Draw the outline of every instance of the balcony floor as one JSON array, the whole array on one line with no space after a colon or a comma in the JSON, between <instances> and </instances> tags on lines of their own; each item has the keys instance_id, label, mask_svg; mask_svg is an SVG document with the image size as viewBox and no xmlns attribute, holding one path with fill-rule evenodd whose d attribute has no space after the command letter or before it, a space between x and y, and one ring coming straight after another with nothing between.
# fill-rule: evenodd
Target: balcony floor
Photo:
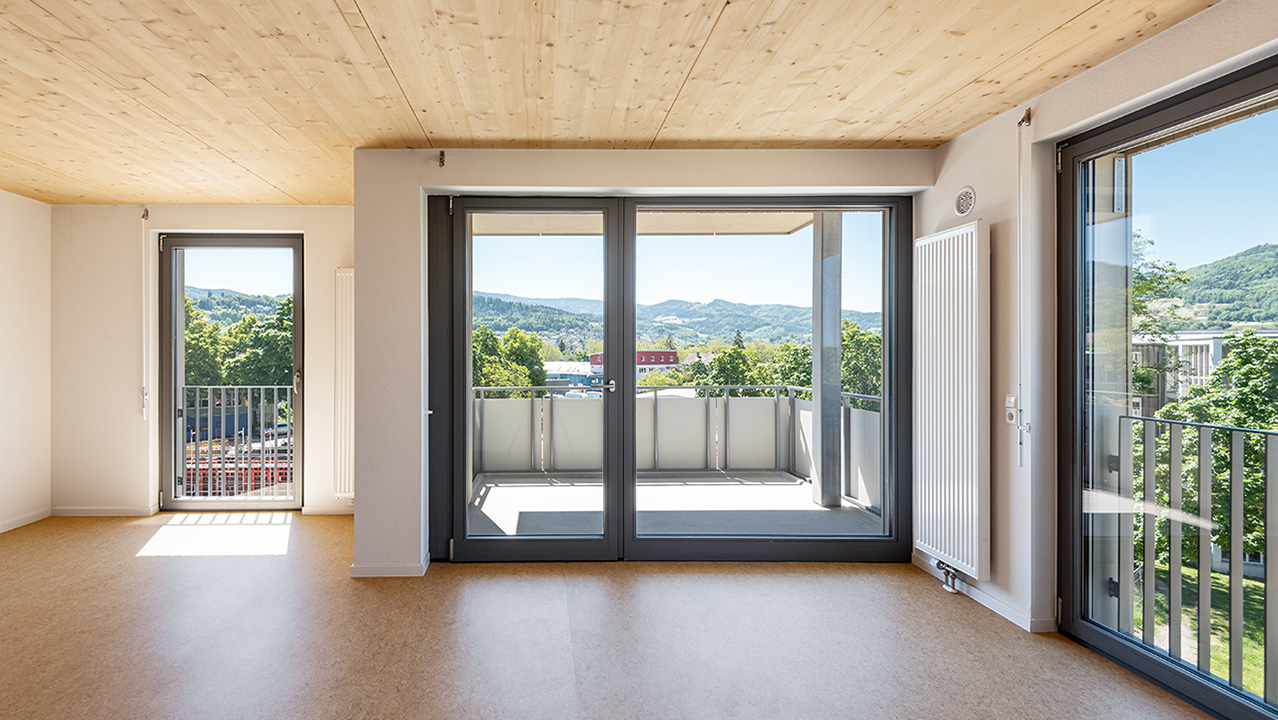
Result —
<instances>
[{"instance_id":1,"label":"balcony floor","mask_svg":"<svg viewBox=\"0 0 1278 720\"><path fill-rule=\"evenodd\" d=\"M642 535L719 536L882 535L883 519L846 501L842 508L825 508L812 503L812 485L788 473L767 471L701 472L648 472L640 472L636 489L638 533ZM576 473L492 473L478 475L468 513L471 536L551 535L601 535L603 496L599 476Z\"/></svg>"},{"instance_id":2,"label":"balcony floor","mask_svg":"<svg viewBox=\"0 0 1278 720\"><path fill-rule=\"evenodd\" d=\"M265 524L257 517L248 549L207 547L220 532L202 521L189 529L191 541L207 552L139 553L166 531L173 536L189 531L171 513L139 518L53 517L0 534L0 564L7 587L0 597L0 715L14 719L203 718L427 718L470 719L799 718L848 720L890 718L1121 718L1125 720L1207 718L1191 706L1058 634L1029 634L966 597L947 594L934 577L909 564L805 563L625 563L431 564L424 577L352 580L353 518L273 512ZM228 517L226 535L239 532Z\"/></svg>"}]
</instances>

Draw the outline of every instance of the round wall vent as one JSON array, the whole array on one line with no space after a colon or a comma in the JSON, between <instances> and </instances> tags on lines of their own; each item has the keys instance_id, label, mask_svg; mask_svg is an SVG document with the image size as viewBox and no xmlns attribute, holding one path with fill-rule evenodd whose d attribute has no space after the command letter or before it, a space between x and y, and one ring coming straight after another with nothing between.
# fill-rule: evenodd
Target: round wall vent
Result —
<instances>
[{"instance_id":1,"label":"round wall vent","mask_svg":"<svg viewBox=\"0 0 1278 720\"><path fill-rule=\"evenodd\" d=\"M975 194L973 189L969 186L964 186L958 193L954 202L954 210L958 216L966 216L971 213L975 205Z\"/></svg>"}]
</instances>

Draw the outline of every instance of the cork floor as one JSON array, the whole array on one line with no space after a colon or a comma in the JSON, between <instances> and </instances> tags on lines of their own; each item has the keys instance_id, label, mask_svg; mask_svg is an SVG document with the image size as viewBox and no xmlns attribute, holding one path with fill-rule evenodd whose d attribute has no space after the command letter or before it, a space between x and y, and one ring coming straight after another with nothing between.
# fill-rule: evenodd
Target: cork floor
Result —
<instances>
[{"instance_id":1,"label":"cork floor","mask_svg":"<svg viewBox=\"0 0 1278 720\"><path fill-rule=\"evenodd\" d=\"M422 579L350 579L352 518L290 515L254 523L252 542L210 550L224 530L198 520L193 543L172 542L182 518L51 518L0 535L0 718L579 718L1206 718L1187 704L1060 636L1028 634L965 597L946 594L936 580L910 565L657 563L462 565L435 562Z\"/></svg>"}]
</instances>

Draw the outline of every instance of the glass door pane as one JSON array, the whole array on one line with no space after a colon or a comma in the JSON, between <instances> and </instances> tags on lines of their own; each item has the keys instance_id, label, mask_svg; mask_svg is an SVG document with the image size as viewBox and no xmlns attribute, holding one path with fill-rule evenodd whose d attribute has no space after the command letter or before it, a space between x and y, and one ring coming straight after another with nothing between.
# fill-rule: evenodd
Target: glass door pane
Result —
<instances>
[{"instance_id":1,"label":"glass door pane","mask_svg":"<svg viewBox=\"0 0 1278 720\"><path fill-rule=\"evenodd\" d=\"M1264 624L1272 541L1267 535L1267 510L1278 496L1278 258L1271 231L1278 219L1273 199L1278 190L1272 170L1278 158L1272 139L1278 131L1278 115L1271 97L1263 104L1246 106L1091 156L1082 165L1082 322L1084 485L1083 618L1250 696L1278 701L1278 690L1265 680L1272 633Z\"/></svg>"},{"instance_id":2,"label":"glass door pane","mask_svg":"<svg viewBox=\"0 0 1278 720\"><path fill-rule=\"evenodd\" d=\"M605 364L604 360L605 222L604 212L508 212L471 210L465 216L468 252L468 385L466 391L468 410L465 504L466 538L603 536L605 529Z\"/></svg>"},{"instance_id":3,"label":"glass door pane","mask_svg":"<svg viewBox=\"0 0 1278 720\"><path fill-rule=\"evenodd\" d=\"M680 209L640 207L635 217L635 368L637 387L633 417L635 457L635 527L637 536L795 537L878 536L886 533L882 390L883 259L885 210L727 208ZM819 383L814 384L814 357L821 358L818 346L829 350ZM823 292L813 296L814 277Z\"/></svg>"}]
</instances>

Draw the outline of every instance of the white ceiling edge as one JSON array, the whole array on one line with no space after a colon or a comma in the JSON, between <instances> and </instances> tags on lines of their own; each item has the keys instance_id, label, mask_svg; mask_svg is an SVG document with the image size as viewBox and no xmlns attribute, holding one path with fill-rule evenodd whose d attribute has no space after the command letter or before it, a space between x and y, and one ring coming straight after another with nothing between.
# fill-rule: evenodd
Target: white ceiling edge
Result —
<instances>
[{"instance_id":1,"label":"white ceiling edge","mask_svg":"<svg viewBox=\"0 0 1278 720\"><path fill-rule=\"evenodd\" d=\"M356 150L355 190L358 203L363 182L388 173L403 178L412 177L428 194L588 195L631 196L690 195L722 196L747 195L910 195L931 187L934 181L934 150L509 150L444 148L424 150ZM446 161L442 167L438 164L441 151Z\"/></svg>"}]
</instances>

